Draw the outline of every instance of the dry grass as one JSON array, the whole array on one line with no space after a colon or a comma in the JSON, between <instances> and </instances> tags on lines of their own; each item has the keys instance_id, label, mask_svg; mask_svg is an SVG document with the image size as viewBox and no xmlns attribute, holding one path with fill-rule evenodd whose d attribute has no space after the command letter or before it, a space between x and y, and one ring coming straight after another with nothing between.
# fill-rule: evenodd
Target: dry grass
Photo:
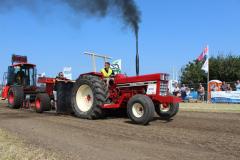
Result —
<instances>
[{"instance_id":1,"label":"dry grass","mask_svg":"<svg viewBox=\"0 0 240 160\"><path fill-rule=\"evenodd\" d=\"M0 96L0 104L6 104L8 102L6 100L2 100Z\"/></svg>"},{"instance_id":2,"label":"dry grass","mask_svg":"<svg viewBox=\"0 0 240 160\"><path fill-rule=\"evenodd\" d=\"M219 104L203 103L181 103L180 105L180 109L184 111L192 111L209 112L223 112L236 113L240 113L240 104Z\"/></svg>"},{"instance_id":3,"label":"dry grass","mask_svg":"<svg viewBox=\"0 0 240 160\"><path fill-rule=\"evenodd\" d=\"M18 138L11 135L9 135L9 133L1 129L0 130L0 160L56 160L60 158L58 157L57 157L55 153L51 153L46 151L43 149L38 148L24 144L24 142Z\"/></svg>"}]
</instances>

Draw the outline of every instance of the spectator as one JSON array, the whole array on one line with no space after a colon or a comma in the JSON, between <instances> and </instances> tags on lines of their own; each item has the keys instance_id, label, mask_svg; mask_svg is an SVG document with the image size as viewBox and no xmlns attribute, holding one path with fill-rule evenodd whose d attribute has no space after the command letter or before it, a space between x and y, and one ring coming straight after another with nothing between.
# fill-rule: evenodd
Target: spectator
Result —
<instances>
[{"instance_id":1,"label":"spectator","mask_svg":"<svg viewBox=\"0 0 240 160\"><path fill-rule=\"evenodd\" d=\"M236 91L240 91L240 80L237 80L236 85L235 83Z\"/></svg>"},{"instance_id":2,"label":"spectator","mask_svg":"<svg viewBox=\"0 0 240 160\"><path fill-rule=\"evenodd\" d=\"M189 96L191 92L190 88L186 87L186 95Z\"/></svg>"},{"instance_id":3,"label":"spectator","mask_svg":"<svg viewBox=\"0 0 240 160\"><path fill-rule=\"evenodd\" d=\"M227 91L227 85L225 81L223 81L221 88L222 91Z\"/></svg>"},{"instance_id":4,"label":"spectator","mask_svg":"<svg viewBox=\"0 0 240 160\"><path fill-rule=\"evenodd\" d=\"M204 101L205 91L204 87L203 87L201 83L199 86L198 92L199 96L199 100Z\"/></svg>"},{"instance_id":5,"label":"spectator","mask_svg":"<svg viewBox=\"0 0 240 160\"><path fill-rule=\"evenodd\" d=\"M184 85L186 84L183 84L180 90L182 100L186 100L185 99L187 95L186 92L186 88L188 88Z\"/></svg>"},{"instance_id":6,"label":"spectator","mask_svg":"<svg viewBox=\"0 0 240 160\"><path fill-rule=\"evenodd\" d=\"M214 83L211 87L211 91L218 91L218 88Z\"/></svg>"},{"instance_id":7,"label":"spectator","mask_svg":"<svg viewBox=\"0 0 240 160\"><path fill-rule=\"evenodd\" d=\"M229 84L227 84L227 91L232 91L231 85Z\"/></svg>"},{"instance_id":8,"label":"spectator","mask_svg":"<svg viewBox=\"0 0 240 160\"><path fill-rule=\"evenodd\" d=\"M180 91L178 83L175 83L175 87L173 93L175 96L180 96Z\"/></svg>"},{"instance_id":9,"label":"spectator","mask_svg":"<svg viewBox=\"0 0 240 160\"><path fill-rule=\"evenodd\" d=\"M63 72L59 72L57 76L56 75L56 79L65 79Z\"/></svg>"}]
</instances>

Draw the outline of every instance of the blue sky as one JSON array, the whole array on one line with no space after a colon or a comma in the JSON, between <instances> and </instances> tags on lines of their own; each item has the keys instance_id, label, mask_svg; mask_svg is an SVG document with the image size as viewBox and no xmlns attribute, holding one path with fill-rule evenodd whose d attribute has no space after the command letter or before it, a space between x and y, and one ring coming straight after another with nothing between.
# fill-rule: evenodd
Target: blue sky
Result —
<instances>
[{"instance_id":1,"label":"blue sky","mask_svg":"<svg viewBox=\"0 0 240 160\"><path fill-rule=\"evenodd\" d=\"M71 66L73 69L73 74L75 78L81 73L92 71L91 61L90 57L83 55L83 51L94 51L100 54L105 54L114 57L114 59L122 58L123 67L123 71L129 75L135 75L135 42L134 35L128 27L125 27L119 19L115 17L107 17L103 19L86 17L78 17L65 8L56 6L37 12L33 10L29 11L17 8L0 13L0 76L6 71L9 64L12 53L27 55L30 62L37 64L39 73L44 72L49 76L54 76L65 66ZM140 65L140 73L143 74L162 72L172 73L173 66L178 70L187 63L197 58L204 46L208 43L211 54L215 54L219 51L227 53L231 51L237 55L240 55L240 0L234 0L153 0L149 1L143 0L135 0L142 14L142 21L140 25L139 41ZM103 61L98 59L97 66L100 71Z\"/></svg>"}]
</instances>

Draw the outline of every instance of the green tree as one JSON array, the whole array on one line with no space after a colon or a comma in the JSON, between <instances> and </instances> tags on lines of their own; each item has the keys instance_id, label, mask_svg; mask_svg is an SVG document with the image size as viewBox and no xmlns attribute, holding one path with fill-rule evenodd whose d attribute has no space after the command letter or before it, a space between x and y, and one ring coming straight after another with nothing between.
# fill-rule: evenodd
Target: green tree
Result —
<instances>
[{"instance_id":1,"label":"green tree","mask_svg":"<svg viewBox=\"0 0 240 160\"><path fill-rule=\"evenodd\" d=\"M222 55L218 55L217 57L211 57L209 60L209 76L210 80L216 79L219 80L229 82L234 82L239 79L240 79L240 56L235 56L230 54L226 56ZM207 75L201 68L204 62L198 62L197 60L193 60L195 61L190 62L181 69L181 74L180 79L181 83L187 84L193 86L199 83L206 83L207 79Z\"/></svg>"},{"instance_id":2,"label":"green tree","mask_svg":"<svg viewBox=\"0 0 240 160\"><path fill-rule=\"evenodd\" d=\"M207 79L207 74L202 70L201 69L202 66L204 62L199 62L196 60L192 61L194 62L190 62L185 66L181 69L181 75L180 80L182 84L188 84L188 85L196 88L196 84L197 85L200 83L206 83Z\"/></svg>"},{"instance_id":3,"label":"green tree","mask_svg":"<svg viewBox=\"0 0 240 160\"><path fill-rule=\"evenodd\" d=\"M229 55L225 56L224 55L220 55L216 57L211 57L209 61L209 67L210 73L209 71L210 76L210 80L213 79L217 79L223 81L229 82L233 82L239 79L240 79L240 56Z\"/></svg>"}]
</instances>

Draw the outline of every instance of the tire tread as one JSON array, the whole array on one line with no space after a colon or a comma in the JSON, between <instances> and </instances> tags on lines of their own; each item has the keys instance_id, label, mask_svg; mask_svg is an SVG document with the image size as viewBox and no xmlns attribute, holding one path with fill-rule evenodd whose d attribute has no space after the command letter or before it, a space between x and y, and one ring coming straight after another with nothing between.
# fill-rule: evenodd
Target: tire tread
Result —
<instances>
[{"instance_id":1,"label":"tire tread","mask_svg":"<svg viewBox=\"0 0 240 160\"><path fill-rule=\"evenodd\" d=\"M103 118L105 114L104 115L104 110L101 108L104 104L107 98L108 92L105 84L102 79L96 76L90 75L83 75L85 76L80 76L77 80L74 86L73 91L72 102L73 110L76 116L80 118L89 119L96 119ZM78 89L81 85L83 83L88 83L92 89L94 95L94 99L97 100L93 103L95 104L90 111L87 112L87 113L79 111L77 108L76 100L75 99L76 93Z\"/></svg>"}]
</instances>

